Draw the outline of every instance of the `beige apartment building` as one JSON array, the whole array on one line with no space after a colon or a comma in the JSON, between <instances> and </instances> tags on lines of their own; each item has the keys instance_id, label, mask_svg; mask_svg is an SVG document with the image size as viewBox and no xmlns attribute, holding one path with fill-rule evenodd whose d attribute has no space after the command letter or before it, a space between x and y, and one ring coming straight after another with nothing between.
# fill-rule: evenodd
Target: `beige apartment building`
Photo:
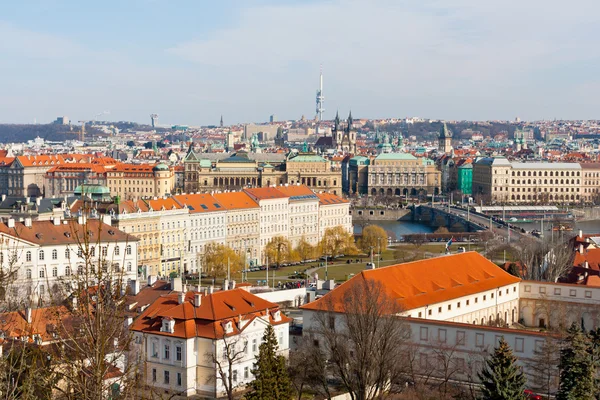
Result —
<instances>
[{"instance_id":1,"label":"beige apartment building","mask_svg":"<svg viewBox=\"0 0 600 400\"><path fill-rule=\"evenodd\" d=\"M582 182L582 166L578 163L557 163L535 162L528 163L518 162L510 162L503 157L487 157L476 160L473 166L473 196L480 195L489 196L489 201L494 202L533 204L540 203L577 203L581 202Z\"/></svg>"},{"instance_id":2,"label":"beige apartment building","mask_svg":"<svg viewBox=\"0 0 600 400\"><path fill-rule=\"evenodd\" d=\"M175 172L165 164L160 163L158 164L118 164L106 173L106 183L113 195L118 195L121 199L128 200L149 197L161 197L165 195L170 194L175 186Z\"/></svg>"},{"instance_id":3,"label":"beige apartment building","mask_svg":"<svg viewBox=\"0 0 600 400\"><path fill-rule=\"evenodd\" d=\"M588 203L600 204L600 163L581 163L582 173L582 177L581 196L583 200Z\"/></svg>"}]
</instances>

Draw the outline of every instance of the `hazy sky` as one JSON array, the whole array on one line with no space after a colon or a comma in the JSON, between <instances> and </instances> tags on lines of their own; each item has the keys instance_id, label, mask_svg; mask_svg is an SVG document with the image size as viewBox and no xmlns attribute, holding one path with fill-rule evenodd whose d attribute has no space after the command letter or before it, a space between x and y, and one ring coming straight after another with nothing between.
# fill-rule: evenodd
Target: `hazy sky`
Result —
<instances>
[{"instance_id":1,"label":"hazy sky","mask_svg":"<svg viewBox=\"0 0 600 400\"><path fill-rule=\"evenodd\" d=\"M266 121L271 113L282 119L297 119L304 115L313 118L320 63L324 68L325 118L333 118L337 109L345 117L351 108L355 118L399 117L414 116L449 119L505 119L600 118L600 66L598 53L600 41L600 0L421 0L321 1L145 0L85 1L17 0L0 2L0 122L48 122L63 114L74 120L89 119L106 110L111 112L102 119L149 122L149 113L159 113L159 124L217 124L222 113L226 123Z\"/></svg>"}]
</instances>

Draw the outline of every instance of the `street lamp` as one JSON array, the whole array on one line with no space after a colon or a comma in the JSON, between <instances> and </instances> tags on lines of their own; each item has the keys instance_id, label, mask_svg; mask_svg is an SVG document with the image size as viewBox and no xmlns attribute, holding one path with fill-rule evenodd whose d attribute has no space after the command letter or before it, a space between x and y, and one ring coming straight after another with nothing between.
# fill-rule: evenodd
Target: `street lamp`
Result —
<instances>
[{"instance_id":1,"label":"street lamp","mask_svg":"<svg viewBox=\"0 0 600 400\"><path fill-rule=\"evenodd\" d=\"M379 269L381 257L381 237L378 237L378 267Z\"/></svg>"}]
</instances>

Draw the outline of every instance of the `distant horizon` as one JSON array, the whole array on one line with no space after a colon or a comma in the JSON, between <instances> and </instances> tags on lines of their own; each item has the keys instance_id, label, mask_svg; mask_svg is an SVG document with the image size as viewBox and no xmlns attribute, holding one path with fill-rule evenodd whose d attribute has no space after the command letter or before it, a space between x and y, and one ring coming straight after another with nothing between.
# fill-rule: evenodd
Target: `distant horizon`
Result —
<instances>
[{"instance_id":1,"label":"distant horizon","mask_svg":"<svg viewBox=\"0 0 600 400\"><path fill-rule=\"evenodd\" d=\"M427 0L420 2L333 0L182 1L175 4L158 0L107 1L99 3L35 0L0 4L0 34L4 39L0 44L0 72L5 77L0 92L0 123L28 124L53 120L63 114L74 120L91 120L109 110L113 120L149 123L151 113L159 113L159 124L217 125L222 114L227 125L266 120L272 113L282 120L313 119L321 65L323 70L324 119L332 120L337 109L344 117L349 111L375 119L391 115L416 116L435 115L442 120L471 121L512 121L518 116L524 121L599 120L600 98L595 95L600 87L596 39L600 34L600 3L594 0L576 0L567 5L557 0L502 1L454 0L450 2Z\"/></svg>"}]
</instances>

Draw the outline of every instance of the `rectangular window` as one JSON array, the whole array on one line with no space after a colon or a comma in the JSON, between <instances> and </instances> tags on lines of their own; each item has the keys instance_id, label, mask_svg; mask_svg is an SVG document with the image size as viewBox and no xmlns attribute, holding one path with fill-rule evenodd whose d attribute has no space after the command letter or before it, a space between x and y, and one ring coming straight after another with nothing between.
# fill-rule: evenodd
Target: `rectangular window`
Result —
<instances>
[{"instance_id":1,"label":"rectangular window","mask_svg":"<svg viewBox=\"0 0 600 400\"><path fill-rule=\"evenodd\" d=\"M179 371L177 374L177 386L182 386L182 375Z\"/></svg>"},{"instance_id":2,"label":"rectangular window","mask_svg":"<svg viewBox=\"0 0 600 400\"><path fill-rule=\"evenodd\" d=\"M441 313L442 311L442 307L438 307L438 313Z\"/></svg>"},{"instance_id":3,"label":"rectangular window","mask_svg":"<svg viewBox=\"0 0 600 400\"><path fill-rule=\"evenodd\" d=\"M531 292L531 286L529 285L525 285L524 290L526 292Z\"/></svg>"},{"instance_id":4,"label":"rectangular window","mask_svg":"<svg viewBox=\"0 0 600 400\"><path fill-rule=\"evenodd\" d=\"M457 331L456 336L456 344L459 345L465 345L465 331Z\"/></svg>"},{"instance_id":5,"label":"rectangular window","mask_svg":"<svg viewBox=\"0 0 600 400\"><path fill-rule=\"evenodd\" d=\"M177 345L176 348L176 360L178 361L182 361L182 349L181 345Z\"/></svg>"},{"instance_id":6,"label":"rectangular window","mask_svg":"<svg viewBox=\"0 0 600 400\"><path fill-rule=\"evenodd\" d=\"M480 333L476 333L476 347L477 347L481 348L484 347L484 334Z\"/></svg>"},{"instance_id":7,"label":"rectangular window","mask_svg":"<svg viewBox=\"0 0 600 400\"><path fill-rule=\"evenodd\" d=\"M535 353L540 353L543 351L543 347L544 341L542 340L535 340L535 350L534 348Z\"/></svg>"},{"instance_id":8,"label":"rectangular window","mask_svg":"<svg viewBox=\"0 0 600 400\"><path fill-rule=\"evenodd\" d=\"M571 289L570 291L570 295L571 297L575 297L576 295L576 291L575 289Z\"/></svg>"},{"instance_id":9,"label":"rectangular window","mask_svg":"<svg viewBox=\"0 0 600 400\"><path fill-rule=\"evenodd\" d=\"M554 295L561 295L561 288L554 288Z\"/></svg>"},{"instance_id":10,"label":"rectangular window","mask_svg":"<svg viewBox=\"0 0 600 400\"><path fill-rule=\"evenodd\" d=\"M477 304L478 303L478 299L476 296L474 300L476 301L473 301Z\"/></svg>"},{"instance_id":11,"label":"rectangular window","mask_svg":"<svg viewBox=\"0 0 600 400\"><path fill-rule=\"evenodd\" d=\"M539 293L541 294L545 294L546 292L546 287L539 287Z\"/></svg>"},{"instance_id":12,"label":"rectangular window","mask_svg":"<svg viewBox=\"0 0 600 400\"><path fill-rule=\"evenodd\" d=\"M164 349L164 357L165 359L169 359L170 357L170 348L169 344L165 344Z\"/></svg>"},{"instance_id":13,"label":"rectangular window","mask_svg":"<svg viewBox=\"0 0 600 400\"><path fill-rule=\"evenodd\" d=\"M421 327L420 330L420 340L423 341L427 341L428 339L428 327Z\"/></svg>"},{"instance_id":14,"label":"rectangular window","mask_svg":"<svg viewBox=\"0 0 600 400\"><path fill-rule=\"evenodd\" d=\"M447 332L446 329L438 329L438 339L439 343L446 343Z\"/></svg>"},{"instance_id":15,"label":"rectangular window","mask_svg":"<svg viewBox=\"0 0 600 400\"><path fill-rule=\"evenodd\" d=\"M238 372L237 370L233 370L232 373L232 378L233 382L237 382L238 380Z\"/></svg>"},{"instance_id":16,"label":"rectangular window","mask_svg":"<svg viewBox=\"0 0 600 400\"><path fill-rule=\"evenodd\" d=\"M249 367L244 367L244 379L248 379L249 377Z\"/></svg>"},{"instance_id":17,"label":"rectangular window","mask_svg":"<svg viewBox=\"0 0 600 400\"><path fill-rule=\"evenodd\" d=\"M483 301L486 301L486 295L483 295Z\"/></svg>"},{"instance_id":18,"label":"rectangular window","mask_svg":"<svg viewBox=\"0 0 600 400\"><path fill-rule=\"evenodd\" d=\"M152 342L152 357L157 358L158 356L157 344L156 342Z\"/></svg>"},{"instance_id":19,"label":"rectangular window","mask_svg":"<svg viewBox=\"0 0 600 400\"><path fill-rule=\"evenodd\" d=\"M432 311L430 308L428 311L428 315L432 316L430 315L432 315Z\"/></svg>"},{"instance_id":20,"label":"rectangular window","mask_svg":"<svg viewBox=\"0 0 600 400\"><path fill-rule=\"evenodd\" d=\"M591 298L592 296L592 291L586 290L585 293L585 298Z\"/></svg>"},{"instance_id":21,"label":"rectangular window","mask_svg":"<svg viewBox=\"0 0 600 400\"><path fill-rule=\"evenodd\" d=\"M419 312L418 314L418 318L422 318L422 312Z\"/></svg>"},{"instance_id":22,"label":"rectangular window","mask_svg":"<svg viewBox=\"0 0 600 400\"><path fill-rule=\"evenodd\" d=\"M494 293L491 293L491 297L493 300L494 296Z\"/></svg>"},{"instance_id":23,"label":"rectangular window","mask_svg":"<svg viewBox=\"0 0 600 400\"><path fill-rule=\"evenodd\" d=\"M157 381L157 371L154 367L152 370L152 381L155 382Z\"/></svg>"},{"instance_id":24,"label":"rectangular window","mask_svg":"<svg viewBox=\"0 0 600 400\"><path fill-rule=\"evenodd\" d=\"M457 302L457 308L460 308L461 307L461 303L459 302Z\"/></svg>"},{"instance_id":25,"label":"rectangular window","mask_svg":"<svg viewBox=\"0 0 600 400\"><path fill-rule=\"evenodd\" d=\"M523 352L524 350L524 339L522 338L515 338L515 351L518 352Z\"/></svg>"},{"instance_id":26,"label":"rectangular window","mask_svg":"<svg viewBox=\"0 0 600 400\"><path fill-rule=\"evenodd\" d=\"M255 354L257 351L257 340L255 337L252 341L252 350Z\"/></svg>"},{"instance_id":27,"label":"rectangular window","mask_svg":"<svg viewBox=\"0 0 600 400\"><path fill-rule=\"evenodd\" d=\"M281 331L279 333L279 341L278 343L281 349L281 346L283 346L284 337L284 333L285 332Z\"/></svg>"},{"instance_id":28,"label":"rectangular window","mask_svg":"<svg viewBox=\"0 0 600 400\"><path fill-rule=\"evenodd\" d=\"M449 312L451 309L451 305L449 304L447 307Z\"/></svg>"},{"instance_id":29,"label":"rectangular window","mask_svg":"<svg viewBox=\"0 0 600 400\"><path fill-rule=\"evenodd\" d=\"M470 302L470 300L466 300L466 306L469 306Z\"/></svg>"},{"instance_id":30,"label":"rectangular window","mask_svg":"<svg viewBox=\"0 0 600 400\"><path fill-rule=\"evenodd\" d=\"M168 371L164 371L164 384L169 384L170 382L170 372Z\"/></svg>"}]
</instances>

